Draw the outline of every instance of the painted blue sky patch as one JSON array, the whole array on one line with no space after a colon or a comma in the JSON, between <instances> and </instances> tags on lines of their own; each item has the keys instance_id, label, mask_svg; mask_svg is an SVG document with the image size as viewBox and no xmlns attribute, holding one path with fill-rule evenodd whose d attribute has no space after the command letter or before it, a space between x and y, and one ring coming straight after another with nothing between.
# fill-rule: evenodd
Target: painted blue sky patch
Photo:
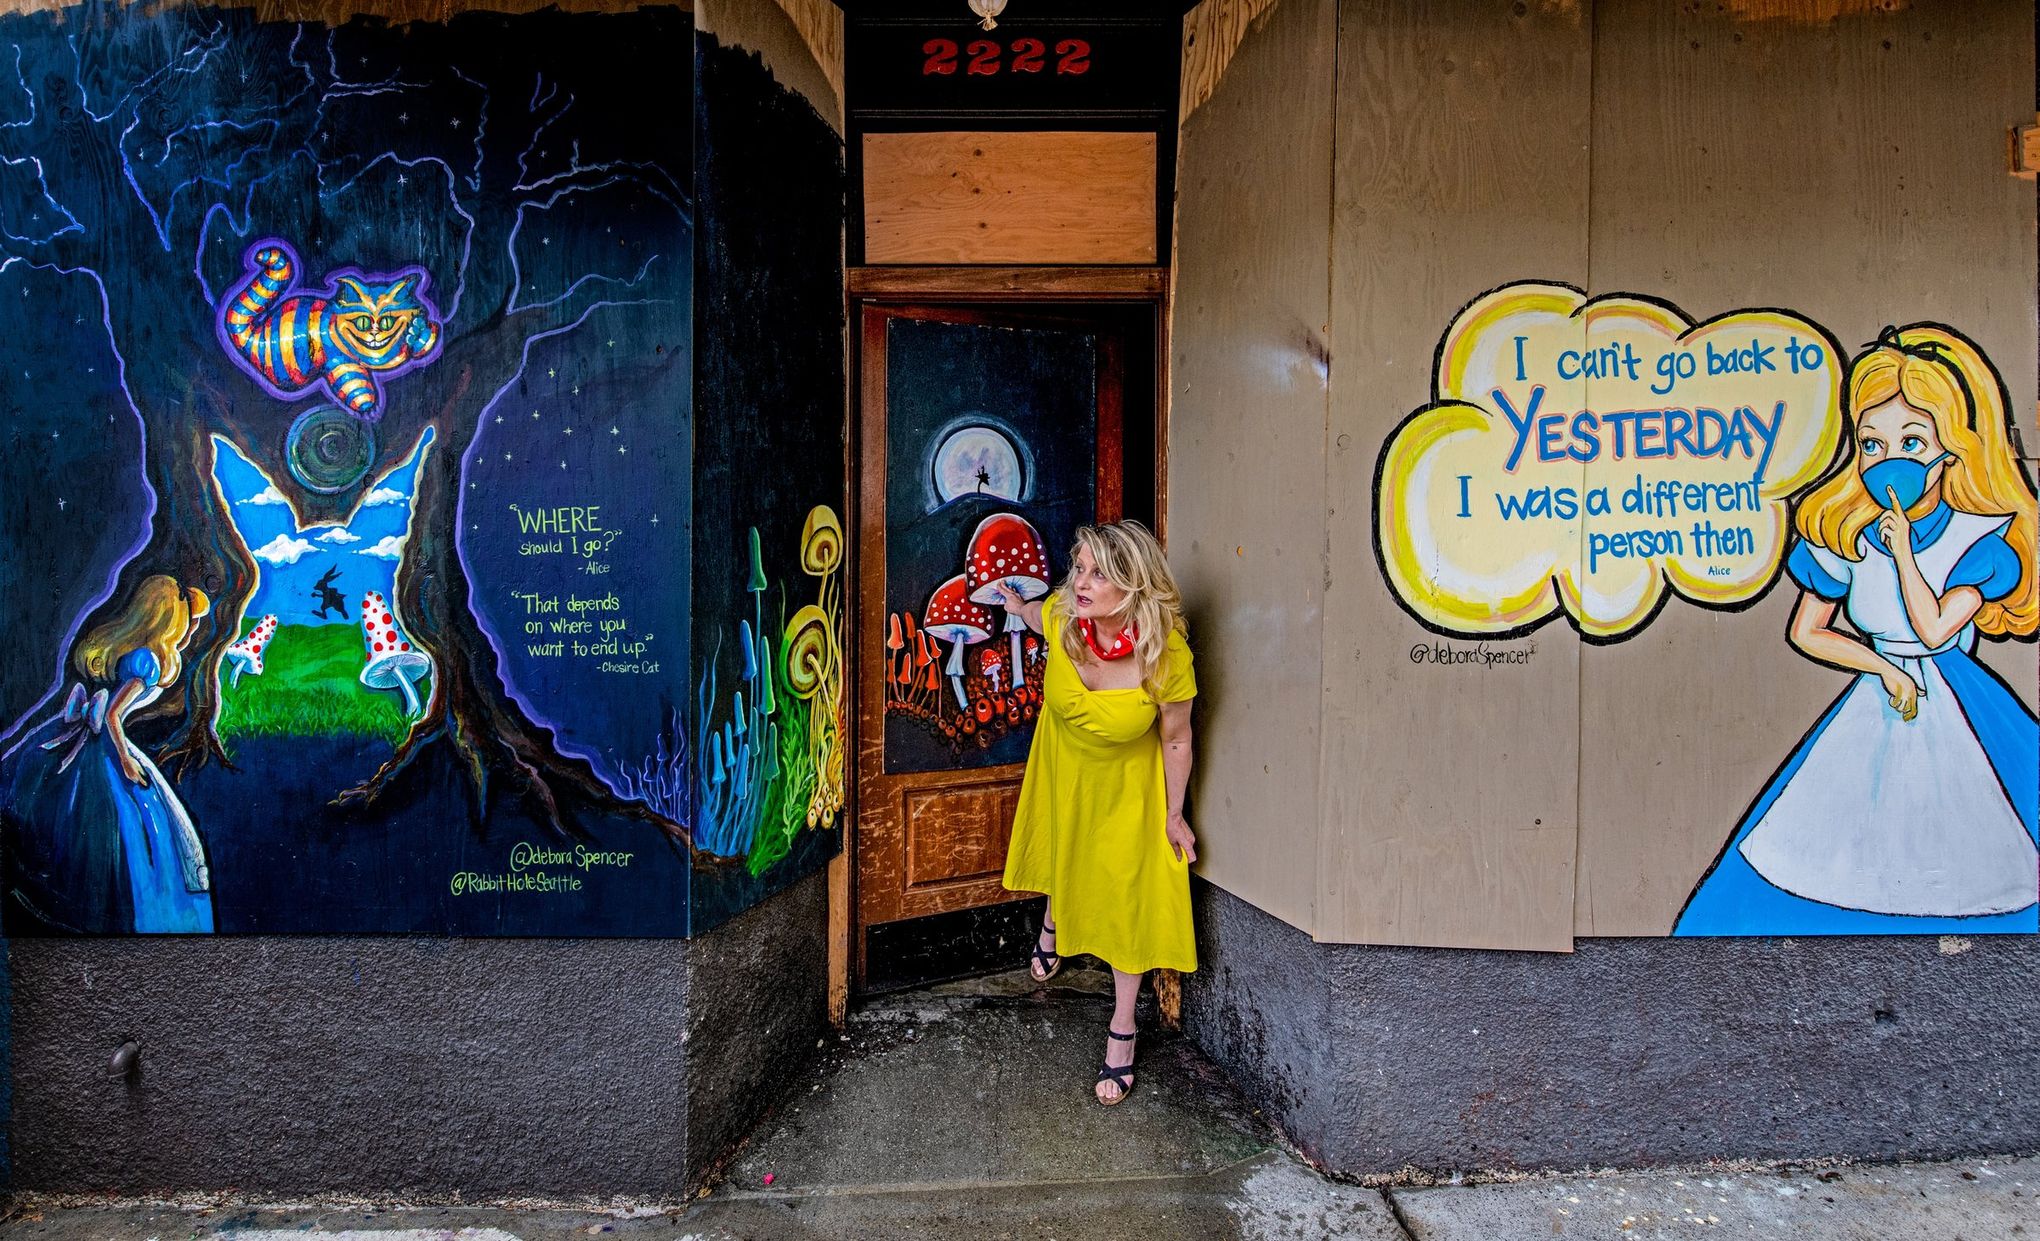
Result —
<instances>
[{"instance_id":1,"label":"painted blue sky patch","mask_svg":"<svg viewBox=\"0 0 2040 1241\"><path fill-rule=\"evenodd\" d=\"M387 599L395 597L395 578L410 520L417 475L433 432L428 428L409 457L372 487L347 524L301 527L295 513L267 477L229 441L216 437L214 475L237 529L258 565L258 584L244 614L252 618L274 613L283 625L359 624L359 600L373 590ZM321 580L345 600L347 615L343 618L330 607L321 615Z\"/></svg>"}]
</instances>

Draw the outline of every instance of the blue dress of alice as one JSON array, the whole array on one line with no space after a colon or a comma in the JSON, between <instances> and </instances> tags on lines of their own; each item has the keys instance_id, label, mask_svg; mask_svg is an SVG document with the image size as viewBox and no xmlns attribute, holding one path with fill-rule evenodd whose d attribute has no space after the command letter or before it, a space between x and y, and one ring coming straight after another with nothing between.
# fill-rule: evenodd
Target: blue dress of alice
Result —
<instances>
[{"instance_id":1,"label":"blue dress of alice","mask_svg":"<svg viewBox=\"0 0 2040 1241\"><path fill-rule=\"evenodd\" d=\"M1873 528L1862 535L1855 561L1799 541L1786 566L1801 590L1842 605L1854 630L1918 687L1917 711L1908 719L1892 706L1877 675L1856 675L1761 792L1675 924L1676 936L2034 932L2040 923L2040 725L2011 689L1973 656L1978 636L1973 624L1937 646L1924 642L1911 626L1894 557ZM2020 582L2022 563L2005 536L2011 518L1963 513L1943 504L1913 524L1913 551L1923 579L1938 594L1967 585L1988 601L2006 597Z\"/></svg>"},{"instance_id":2,"label":"blue dress of alice","mask_svg":"<svg viewBox=\"0 0 2040 1241\"><path fill-rule=\"evenodd\" d=\"M62 710L26 735L0 758L0 850L4 850L4 913L9 933L207 933L213 930L209 877L202 844L186 810L162 772L137 746L128 748L147 780L139 786L122 772L107 714L112 691L132 679L148 687L127 708L131 713L160 697L160 664L154 653L142 648L119 659L112 686L74 684Z\"/></svg>"}]
</instances>

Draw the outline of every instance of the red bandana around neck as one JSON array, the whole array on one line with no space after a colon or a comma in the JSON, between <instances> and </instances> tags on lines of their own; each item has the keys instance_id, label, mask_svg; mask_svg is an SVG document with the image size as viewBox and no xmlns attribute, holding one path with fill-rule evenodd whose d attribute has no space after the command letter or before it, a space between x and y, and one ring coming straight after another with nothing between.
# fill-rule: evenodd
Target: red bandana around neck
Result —
<instances>
[{"instance_id":1,"label":"red bandana around neck","mask_svg":"<svg viewBox=\"0 0 2040 1241\"><path fill-rule=\"evenodd\" d=\"M1130 623L1123 627L1109 649L1101 648L1097 639L1094 622L1086 618L1077 618L1077 625L1087 646L1096 657L1104 661L1112 661L1125 658L1133 653L1138 637L1137 627Z\"/></svg>"}]
</instances>

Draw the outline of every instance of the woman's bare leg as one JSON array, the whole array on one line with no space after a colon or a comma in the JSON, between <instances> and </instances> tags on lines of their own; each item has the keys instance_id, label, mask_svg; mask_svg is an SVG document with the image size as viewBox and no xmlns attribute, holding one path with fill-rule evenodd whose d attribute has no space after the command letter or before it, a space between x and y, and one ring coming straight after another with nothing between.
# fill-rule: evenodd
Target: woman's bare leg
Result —
<instances>
[{"instance_id":1,"label":"woman's bare leg","mask_svg":"<svg viewBox=\"0 0 2040 1241\"><path fill-rule=\"evenodd\" d=\"M1136 1032L1135 1016L1136 1004L1143 975L1139 973L1127 973L1114 968L1113 972L1115 1003L1110 1029L1125 1034ZM1135 1042L1108 1038L1104 1063L1113 1068L1123 1067L1132 1063L1135 1055ZM1115 1080L1101 1079L1096 1086L1096 1092L1101 1099L1110 1101L1123 1093Z\"/></svg>"}]
</instances>

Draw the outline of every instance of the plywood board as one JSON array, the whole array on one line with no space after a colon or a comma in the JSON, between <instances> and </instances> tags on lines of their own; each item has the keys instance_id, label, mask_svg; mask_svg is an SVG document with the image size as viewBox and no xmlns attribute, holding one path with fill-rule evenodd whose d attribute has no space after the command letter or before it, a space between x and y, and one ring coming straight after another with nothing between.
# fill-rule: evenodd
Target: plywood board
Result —
<instances>
[{"instance_id":1,"label":"plywood board","mask_svg":"<svg viewBox=\"0 0 2040 1241\"><path fill-rule=\"evenodd\" d=\"M1209 98L1256 19L1273 5L1276 0L1205 0L1186 14L1183 20L1183 48L1179 87L1179 117L1187 118Z\"/></svg>"},{"instance_id":2,"label":"plywood board","mask_svg":"<svg viewBox=\"0 0 2040 1241\"><path fill-rule=\"evenodd\" d=\"M697 26L726 46L738 46L755 53L781 85L801 96L830 127L840 134L844 128L844 18L840 9L824 0L700 0L697 6Z\"/></svg>"},{"instance_id":3,"label":"plywood board","mask_svg":"<svg viewBox=\"0 0 2040 1241\"><path fill-rule=\"evenodd\" d=\"M1586 282L1590 25L1582 11L1460 0L1356 0L1341 6L1331 338L1332 397L1325 471L1328 508L1324 609L1323 749L1319 772L1323 829L1314 935L1326 941L1559 950L1571 947L1578 740L1578 640L1557 621L1527 638L1483 644L1438 637L1399 609L1376 562L1373 492L1381 448L1401 421L1430 398L1434 349L1457 310L1486 289L1520 278ZM1479 651L1501 651L1523 662L1485 664ZM1578 394L1552 393L1562 408Z\"/></svg>"},{"instance_id":4,"label":"plywood board","mask_svg":"<svg viewBox=\"0 0 2040 1241\"><path fill-rule=\"evenodd\" d=\"M1745 306L1786 306L1828 327L1853 352L1888 323L1943 321L1974 337L2003 371L2030 446L2035 385L2034 188L2005 173L2003 131L2031 106L2034 69L2031 6L2008 2L1844 12L1817 24L1762 6L1766 22L1641 0L1600 0L1596 7L1591 268L1595 291L1632 290L1668 298L1699 318ZM1675 603L1633 640L1585 651L1581 675L1582 769L1577 932L1582 935L1663 935L1765 781L1847 681L1790 648L1785 625L1797 592L1788 579L1752 611L1718 614ZM2030 703L2035 686L2032 647L1985 642L1987 657Z\"/></svg>"},{"instance_id":5,"label":"plywood board","mask_svg":"<svg viewBox=\"0 0 2040 1241\"><path fill-rule=\"evenodd\" d=\"M869 263L1155 263L1157 253L1156 203L1157 143L1153 133L1093 132L866 133L862 145L865 257Z\"/></svg>"},{"instance_id":6,"label":"plywood board","mask_svg":"<svg viewBox=\"0 0 2040 1241\"><path fill-rule=\"evenodd\" d=\"M1325 445L1332 82L1336 14L1334 0L1286 0L1242 43L1225 79L1181 131L1169 418L1169 555L1185 591L1201 689L1196 712L1197 768L1190 809L1200 836L1201 874L1230 892L1299 927L1312 926L1317 850Z\"/></svg>"}]
</instances>

